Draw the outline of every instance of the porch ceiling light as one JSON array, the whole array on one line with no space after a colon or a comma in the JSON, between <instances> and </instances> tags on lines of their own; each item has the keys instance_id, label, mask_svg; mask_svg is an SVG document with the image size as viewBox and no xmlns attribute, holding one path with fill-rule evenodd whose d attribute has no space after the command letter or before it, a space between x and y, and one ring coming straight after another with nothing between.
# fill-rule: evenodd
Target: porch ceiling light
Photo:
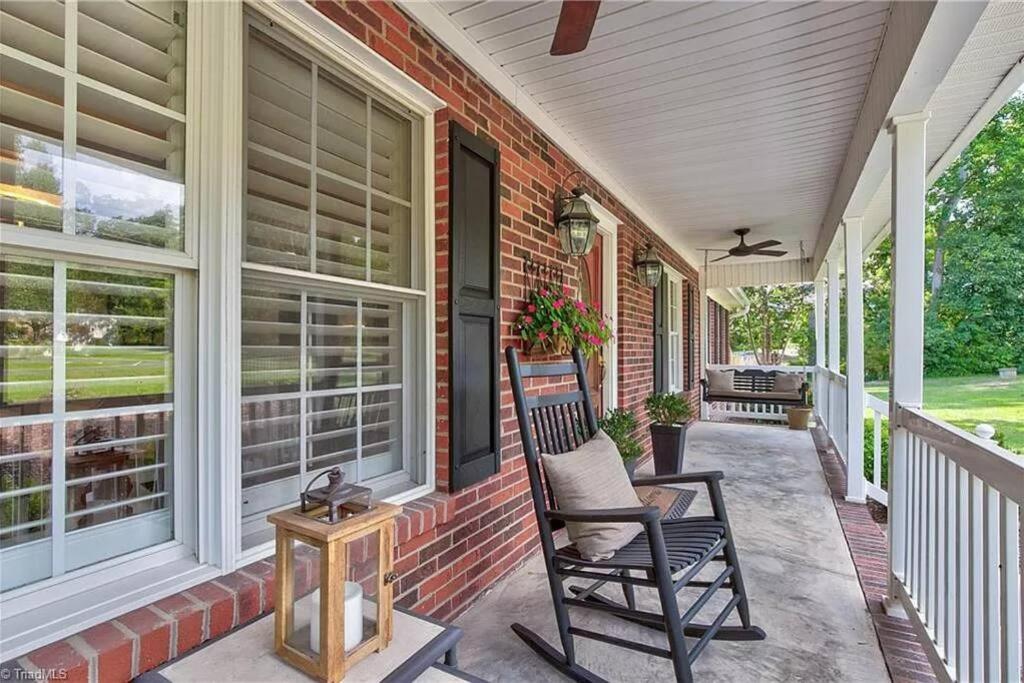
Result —
<instances>
[{"instance_id":1,"label":"porch ceiling light","mask_svg":"<svg viewBox=\"0 0 1024 683\"><path fill-rule=\"evenodd\" d=\"M648 243L645 248L637 250L634 261L634 267L638 281L648 287L652 288L657 286L661 279L663 272L663 265L659 258L653 245Z\"/></svg>"},{"instance_id":2,"label":"porch ceiling light","mask_svg":"<svg viewBox=\"0 0 1024 683\"><path fill-rule=\"evenodd\" d=\"M563 251L566 255L580 257L586 255L592 249L597 231L598 219L583 196L587 190L581 186L575 186L569 196L564 195L561 187L556 189L554 211L556 230Z\"/></svg>"}]
</instances>

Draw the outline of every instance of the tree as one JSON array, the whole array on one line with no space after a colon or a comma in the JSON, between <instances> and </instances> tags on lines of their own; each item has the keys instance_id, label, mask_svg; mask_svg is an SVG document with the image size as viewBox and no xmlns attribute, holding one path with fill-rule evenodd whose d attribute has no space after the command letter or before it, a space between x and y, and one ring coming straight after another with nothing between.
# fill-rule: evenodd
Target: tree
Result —
<instances>
[{"instance_id":1,"label":"tree","mask_svg":"<svg viewBox=\"0 0 1024 683\"><path fill-rule=\"evenodd\" d=\"M733 350L753 352L757 363L764 365L780 365L792 359L802 364L808 361L813 341L810 337L808 320L813 308L813 285L772 285L770 286L744 288L744 292L750 301L750 308L745 316L731 318L730 333L730 343ZM787 358L786 354L792 345L796 345L796 358Z\"/></svg>"}]
</instances>

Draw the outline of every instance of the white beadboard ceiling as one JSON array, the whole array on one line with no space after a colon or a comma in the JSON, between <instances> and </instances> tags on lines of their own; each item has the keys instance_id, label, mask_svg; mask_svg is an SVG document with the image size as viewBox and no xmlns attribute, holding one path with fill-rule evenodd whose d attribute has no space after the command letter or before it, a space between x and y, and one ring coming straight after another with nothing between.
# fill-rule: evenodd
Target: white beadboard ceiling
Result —
<instances>
[{"instance_id":1,"label":"white beadboard ceiling","mask_svg":"<svg viewBox=\"0 0 1024 683\"><path fill-rule=\"evenodd\" d=\"M885 2L685 2L681 1L603 2L587 51L569 57L551 57L548 53L561 4L557 2L498 1L476 2L439 0L434 4L661 224L678 235L692 249L733 246L735 227L751 227L748 243L778 238L791 257L800 256L800 241L810 256L865 94L890 7Z\"/></svg>"}]
</instances>

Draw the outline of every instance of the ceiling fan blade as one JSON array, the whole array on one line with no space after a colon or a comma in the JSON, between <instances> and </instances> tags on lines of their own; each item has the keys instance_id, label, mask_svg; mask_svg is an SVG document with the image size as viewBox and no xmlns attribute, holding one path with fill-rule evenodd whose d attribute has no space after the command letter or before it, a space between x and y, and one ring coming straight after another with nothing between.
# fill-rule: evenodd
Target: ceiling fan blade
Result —
<instances>
[{"instance_id":1,"label":"ceiling fan blade","mask_svg":"<svg viewBox=\"0 0 1024 683\"><path fill-rule=\"evenodd\" d=\"M711 260L710 263L715 263L731 257L733 255L729 254L724 255L724 256Z\"/></svg>"},{"instance_id":2,"label":"ceiling fan blade","mask_svg":"<svg viewBox=\"0 0 1024 683\"><path fill-rule=\"evenodd\" d=\"M597 16L600 0L563 0L554 38L550 50L551 56L559 56L577 53L582 51L587 47Z\"/></svg>"},{"instance_id":3,"label":"ceiling fan blade","mask_svg":"<svg viewBox=\"0 0 1024 683\"><path fill-rule=\"evenodd\" d=\"M749 250L756 250L769 247L777 246L781 244L781 242L776 240L767 240L756 244L746 245Z\"/></svg>"},{"instance_id":4,"label":"ceiling fan blade","mask_svg":"<svg viewBox=\"0 0 1024 683\"><path fill-rule=\"evenodd\" d=\"M754 255L760 255L767 256L780 257L788 253L787 251L775 250L757 250L751 253Z\"/></svg>"}]
</instances>

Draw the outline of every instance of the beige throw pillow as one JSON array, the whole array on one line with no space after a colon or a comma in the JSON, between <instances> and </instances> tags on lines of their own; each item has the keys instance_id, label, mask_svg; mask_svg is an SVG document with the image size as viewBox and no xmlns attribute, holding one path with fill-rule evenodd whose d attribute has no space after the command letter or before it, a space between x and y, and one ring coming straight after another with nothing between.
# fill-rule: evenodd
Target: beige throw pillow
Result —
<instances>
[{"instance_id":1,"label":"beige throw pillow","mask_svg":"<svg viewBox=\"0 0 1024 683\"><path fill-rule=\"evenodd\" d=\"M548 483L554 493L560 511L576 511L639 507L643 506L631 483L615 444L604 432L599 430L593 438L576 450L556 455L542 454L541 458ZM583 559L595 561L609 558L641 532L643 527L638 523L568 522L567 527L568 534Z\"/></svg>"},{"instance_id":2,"label":"beige throw pillow","mask_svg":"<svg viewBox=\"0 0 1024 683\"><path fill-rule=\"evenodd\" d=\"M707 372L707 378L709 391L713 392L730 391L733 389L734 370L726 370L722 371L709 369Z\"/></svg>"},{"instance_id":3,"label":"beige throw pillow","mask_svg":"<svg viewBox=\"0 0 1024 683\"><path fill-rule=\"evenodd\" d=\"M798 394L803 382L803 376L793 373L779 373L774 376L773 392L782 393L789 393Z\"/></svg>"}]
</instances>

